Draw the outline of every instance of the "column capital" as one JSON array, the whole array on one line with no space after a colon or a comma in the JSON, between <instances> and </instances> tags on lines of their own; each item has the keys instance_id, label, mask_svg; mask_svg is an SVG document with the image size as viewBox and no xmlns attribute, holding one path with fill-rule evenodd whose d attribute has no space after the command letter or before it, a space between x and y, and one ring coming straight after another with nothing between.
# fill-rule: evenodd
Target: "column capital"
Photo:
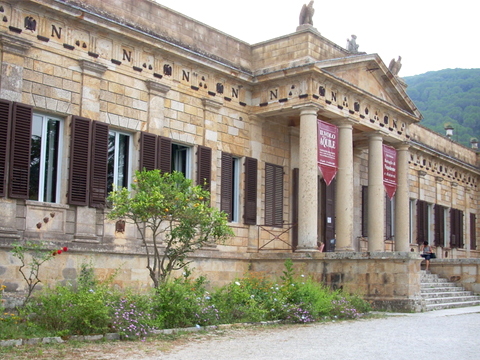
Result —
<instances>
[{"instance_id":1,"label":"column capital","mask_svg":"<svg viewBox=\"0 0 480 360\"><path fill-rule=\"evenodd\" d=\"M102 77L103 75L107 70L107 66L97 63L86 60L81 60L80 63L82 69L85 74L87 73L92 76L98 77Z\"/></svg>"},{"instance_id":2,"label":"column capital","mask_svg":"<svg viewBox=\"0 0 480 360\"><path fill-rule=\"evenodd\" d=\"M26 52L31 48L32 42L29 41L22 38L15 37L8 34L2 34L0 37L0 42L2 46L3 51L6 51L21 56L25 56Z\"/></svg>"},{"instance_id":3,"label":"column capital","mask_svg":"<svg viewBox=\"0 0 480 360\"><path fill-rule=\"evenodd\" d=\"M394 146L397 151L408 151L410 148L410 143L408 142L403 142L399 143L394 145Z\"/></svg>"},{"instance_id":4,"label":"column capital","mask_svg":"<svg viewBox=\"0 0 480 360\"><path fill-rule=\"evenodd\" d=\"M152 93L156 93L164 97L165 97L167 93L171 88L171 87L151 80L147 80L146 83L147 87Z\"/></svg>"},{"instance_id":5,"label":"column capital","mask_svg":"<svg viewBox=\"0 0 480 360\"><path fill-rule=\"evenodd\" d=\"M340 118L334 119L331 121L332 123L333 124L340 128L352 128L355 123L357 123L359 122L354 119L349 117L343 117L345 118Z\"/></svg>"},{"instance_id":6,"label":"column capital","mask_svg":"<svg viewBox=\"0 0 480 360\"><path fill-rule=\"evenodd\" d=\"M205 109L214 112L218 112L218 110L222 107L222 103L218 101L210 99L205 98L203 99L202 100L202 104L204 105Z\"/></svg>"},{"instance_id":7,"label":"column capital","mask_svg":"<svg viewBox=\"0 0 480 360\"><path fill-rule=\"evenodd\" d=\"M380 131L375 131L367 134L369 141L379 140L383 141L384 136L383 135Z\"/></svg>"},{"instance_id":8,"label":"column capital","mask_svg":"<svg viewBox=\"0 0 480 360\"><path fill-rule=\"evenodd\" d=\"M320 105L312 103L307 104L298 106L294 106L293 109L298 110L300 110L300 116L305 115L313 115L317 116L319 109L320 111L323 107Z\"/></svg>"}]
</instances>

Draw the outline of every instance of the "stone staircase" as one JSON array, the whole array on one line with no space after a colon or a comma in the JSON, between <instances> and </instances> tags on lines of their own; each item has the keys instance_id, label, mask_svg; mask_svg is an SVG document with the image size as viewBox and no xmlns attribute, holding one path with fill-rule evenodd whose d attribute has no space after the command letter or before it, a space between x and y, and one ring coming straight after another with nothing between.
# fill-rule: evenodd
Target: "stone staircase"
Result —
<instances>
[{"instance_id":1,"label":"stone staircase","mask_svg":"<svg viewBox=\"0 0 480 360\"><path fill-rule=\"evenodd\" d=\"M450 282L446 279L438 277L438 275L422 270L421 273L421 288L422 306L425 311L464 307L480 305L480 296L476 296L471 292L466 290L462 287L457 285L456 283Z\"/></svg>"}]
</instances>

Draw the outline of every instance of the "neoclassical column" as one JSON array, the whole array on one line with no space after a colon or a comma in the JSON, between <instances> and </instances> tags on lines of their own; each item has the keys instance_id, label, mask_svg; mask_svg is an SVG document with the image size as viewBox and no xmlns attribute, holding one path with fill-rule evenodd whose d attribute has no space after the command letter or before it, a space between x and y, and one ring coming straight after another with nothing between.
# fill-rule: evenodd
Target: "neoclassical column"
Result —
<instances>
[{"instance_id":1,"label":"neoclassical column","mask_svg":"<svg viewBox=\"0 0 480 360\"><path fill-rule=\"evenodd\" d=\"M80 65L83 71L80 110L80 115L89 119L98 120L100 119L100 92L101 86L100 84L104 74L109 69L104 65L86 60L81 60Z\"/></svg>"},{"instance_id":2,"label":"neoclassical column","mask_svg":"<svg viewBox=\"0 0 480 360\"><path fill-rule=\"evenodd\" d=\"M409 148L409 144L403 143L400 145L396 146L397 154L397 188L395 198L395 251L408 252L409 250L410 222L409 219L409 197L408 174L409 168L408 164Z\"/></svg>"},{"instance_id":3,"label":"neoclassical column","mask_svg":"<svg viewBox=\"0 0 480 360\"><path fill-rule=\"evenodd\" d=\"M336 251L353 251L353 213L354 209L353 202L354 197L353 186L353 122L347 119L343 119L335 123L339 129L338 150L338 170L336 178L336 198L335 202L336 224Z\"/></svg>"},{"instance_id":4,"label":"neoclassical column","mask_svg":"<svg viewBox=\"0 0 480 360\"><path fill-rule=\"evenodd\" d=\"M26 55L32 46L31 42L22 38L3 33L0 37L0 44L2 48L1 52L0 67L0 97L3 99L13 101L22 102L22 97L25 63Z\"/></svg>"},{"instance_id":5,"label":"neoclassical column","mask_svg":"<svg viewBox=\"0 0 480 360\"><path fill-rule=\"evenodd\" d=\"M317 243L318 233L318 176L317 153L317 108L313 106L309 106L301 109L300 113L299 170L299 209L298 232L298 244L297 251L318 251Z\"/></svg>"},{"instance_id":6,"label":"neoclassical column","mask_svg":"<svg viewBox=\"0 0 480 360\"><path fill-rule=\"evenodd\" d=\"M148 130L153 133L157 134L161 134L161 130L168 127L165 123L165 99L168 92L170 91L171 87L157 82L152 80L147 80L146 85L149 91L148 116Z\"/></svg>"},{"instance_id":7,"label":"neoclassical column","mask_svg":"<svg viewBox=\"0 0 480 360\"><path fill-rule=\"evenodd\" d=\"M368 172L368 252L384 252L384 247L385 212L384 205L385 193L383 181L383 138L377 131L369 136Z\"/></svg>"}]
</instances>

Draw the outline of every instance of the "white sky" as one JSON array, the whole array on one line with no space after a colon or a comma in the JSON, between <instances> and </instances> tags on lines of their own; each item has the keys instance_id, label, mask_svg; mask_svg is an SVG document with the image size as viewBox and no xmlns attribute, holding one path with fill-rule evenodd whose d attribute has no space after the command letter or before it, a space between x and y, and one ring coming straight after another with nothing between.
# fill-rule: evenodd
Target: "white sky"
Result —
<instances>
[{"instance_id":1,"label":"white sky","mask_svg":"<svg viewBox=\"0 0 480 360\"><path fill-rule=\"evenodd\" d=\"M383 0L316 0L314 6L313 26L325 37L341 46L346 48L347 39L353 34L357 35L357 43L361 52L378 53L387 67L392 58L402 57L402 68L399 75L403 77L449 68L480 68L480 47L479 32L480 1L476 0L437 1L429 0L399 0L395 1ZM308 4L308 0L153 0L165 6L246 42L252 44L295 32L298 25L300 11L303 4Z\"/></svg>"}]
</instances>

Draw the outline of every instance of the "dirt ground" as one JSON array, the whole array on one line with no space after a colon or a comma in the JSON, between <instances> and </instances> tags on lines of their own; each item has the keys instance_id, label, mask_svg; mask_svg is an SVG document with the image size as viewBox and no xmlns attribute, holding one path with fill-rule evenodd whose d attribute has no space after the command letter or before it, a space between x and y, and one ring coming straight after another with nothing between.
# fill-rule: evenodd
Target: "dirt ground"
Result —
<instances>
[{"instance_id":1,"label":"dirt ground","mask_svg":"<svg viewBox=\"0 0 480 360\"><path fill-rule=\"evenodd\" d=\"M154 354L159 354L166 355L175 349L181 348L183 345L198 342L209 341L223 337L234 338L276 331L284 331L289 328L295 327L296 325L271 325L269 326L258 326L231 328L206 332L175 334L177 335L163 335L152 338L148 338L143 342L139 340L133 341L86 342L68 341L62 344L52 344L24 345L16 347L4 348L0 348L0 359L4 360L35 359L94 360L104 360L134 358L140 359L150 357Z\"/></svg>"}]
</instances>

